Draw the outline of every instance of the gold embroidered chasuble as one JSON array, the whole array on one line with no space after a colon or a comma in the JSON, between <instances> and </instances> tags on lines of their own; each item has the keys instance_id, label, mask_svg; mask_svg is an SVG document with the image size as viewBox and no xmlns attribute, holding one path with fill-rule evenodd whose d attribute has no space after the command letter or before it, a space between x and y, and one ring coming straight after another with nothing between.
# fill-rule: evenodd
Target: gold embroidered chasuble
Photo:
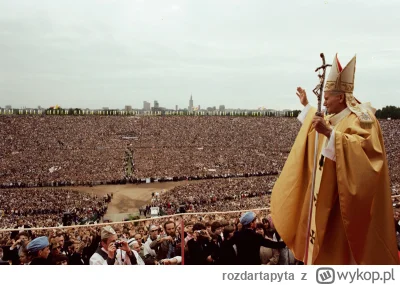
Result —
<instances>
[{"instance_id":1,"label":"gold embroidered chasuble","mask_svg":"<svg viewBox=\"0 0 400 285\"><path fill-rule=\"evenodd\" d=\"M309 243L310 264L330 264L334 265L357 264L361 265L390 264L399 264L394 228L389 176L385 150L380 126L375 117L369 128L362 128L357 115L349 111L327 118L334 125L336 162L326 157L322 168L317 167L313 214ZM314 158L315 132L311 123L317 109L311 108L308 112L283 169L273 189L271 201L271 215L276 229L298 260L304 260L307 227ZM321 152L327 141L325 136L319 134L318 163L321 156Z\"/></svg>"}]
</instances>

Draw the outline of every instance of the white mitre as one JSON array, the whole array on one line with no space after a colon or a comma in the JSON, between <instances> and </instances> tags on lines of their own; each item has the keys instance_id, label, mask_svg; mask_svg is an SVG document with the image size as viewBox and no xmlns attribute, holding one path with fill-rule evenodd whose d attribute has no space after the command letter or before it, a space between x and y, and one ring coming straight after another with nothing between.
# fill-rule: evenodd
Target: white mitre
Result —
<instances>
[{"instance_id":1,"label":"white mitre","mask_svg":"<svg viewBox=\"0 0 400 285\"><path fill-rule=\"evenodd\" d=\"M346 97L346 105L352 112L356 114L363 126L367 126L373 123L373 118L376 110L373 108L369 102L363 104L359 101L353 96L354 86L354 82L356 66L356 56L353 57L347 65L343 69L340 63L336 54L331 67L330 72L326 80L324 92L344 93Z\"/></svg>"}]
</instances>

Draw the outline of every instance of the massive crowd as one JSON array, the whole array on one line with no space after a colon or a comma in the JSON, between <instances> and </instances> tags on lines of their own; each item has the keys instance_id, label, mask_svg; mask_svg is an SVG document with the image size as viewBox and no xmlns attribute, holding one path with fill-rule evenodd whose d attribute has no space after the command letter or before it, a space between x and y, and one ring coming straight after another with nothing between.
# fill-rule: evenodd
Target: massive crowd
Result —
<instances>
[{"instance_id":1,"label":"massive crowd","mask_svg":"<svg viewBox=\"0 0 400 285\"><path fill-rule=\"evenodd\" d=\"M54 188L52 189L6 189L0 190L0 228L10 228L17 223L18 220L22 219L32 227L51 227L65 225L64 214L70 216L74 224L93 222L99 222L107 210L107 205L111 200L111 195L107 195L100 197L94 194L85 193L63 188Z\"/></svg>"},{"instance_id":2,"label":"massive crowd","mask_svg":"<svg viewBox=\"0 0 400 285\"><path fill-rule=\"evenodd\" d=\"M0 187L2 187L0 199L0 228L19 228L15 233L0 232L0 255L13 264L30 263L33 257L28 255L26 243L38 236L46 236L51 250L48 263L88 264L101 239L102 228L98 226L29 231L29 227L57 227L64 224L64 213L69 213L73 225L99 222L106 211L111 196L102 197L62 188L34 188L38 186L64 186L110 184L142 181L146 178L162 180L181 179L196 180L200 178L208 178L182 185L161 194L152 200L151 206L158 206L164 214L241 210L268 207L272 187L279 172L282 168L301 124L293 118L215 117L142 117L0 116ZM185 216L186 260L190 263L223 264L218 253L210 253L211 258L194 261L186 242L194 236L193 227L195 223L201 233L202 227L207 228L211 241L220 247L221 230L228 235L241 229L239 218L242 213ZM149 264L169 262L154 250L151 258L145 244L152 233L150 221L142 222L129 222L114 226L117 238L128 242L140 263ZM390 171L393 194L400 194L400 149L396 140L400 130L398 121L381 121ZM257 212L257 231L269 239L274 238L273 225L266 211ZM261 264L290 263L286 257L282 262L283 256L291 256L271 248ZM164 225L168 218L151 221L156 228L158 236L169 235ZM173 239L178 245L181 238L181 218L173 218L176 233ZM393 198L393 208L400 208L400 198ZM220 223L218 234L211 225L216 222ZM164 252L161 247L156 251ZM224 177L220 179L209 178Z\"/></svg>"},{"instance_id":3,"label":"massive crowd","mask_svg":"<svg viewBox=\"0 0 400 285\"><path fill-rule=\"evenodd\" d=\"M226 260L221 244L223 240L227 241L230 235L242 229L243 225L240 219L244 212L218 214L190 215L163 218L134 222L128 222L112 225L118 240L127 242L135 254L139 265L167 264L168 260L176 256L182 257L182 237L184 240L184 252L185 264L241 264L240 259ZM29 264L35 256L28 253L27 244L38 237L45 236L48 241L49 252L46 258L46 264L87 264L92 264L91 258L95 253L102 239L102 226L92 225L69 228L33 230L21 227L25 222L20 221L18 231L13 235L8 232L0 232L0 243L4 248L3 260L15 264ZM270 240L277 240L280 236L274 236L275 232L268 210L254 211L256 215L255 220L257 224L257 233ZM207 253L213 257L212 261L193 249L193 242L188 242L192 239L199 241L198 232L195 228L200 226L209 233L207 235L210 239L209 244L214 249ZM260 253L260 264L294 264L295 260L289 261L286 255L279 256L280 251L269 248L261 248ZM173 257L163 250L162 245L150 245L154 240L172 242L175 248ZM172 232L164 224L172 220L173 228ZM182 224L184 232L182 236ZM181 263L180 257L177 262Z\"/></svg>"},{"instance_id":4,"label":"massive crowd","mask_svg":"<svg viewBox=\"0 0 400 285\"><path fill-rule=\"evenodd\" d=\"M400 132L400 122L397 120L381 120L380 122L383 133L387 156L392 186L393 189L400 192L400 145L398 139Z\"/></svg>"},{"instance_id":5,"label":"massive crowd","mask_svg":"<svg viewBox=\"0 0 400 285\"><path fill-rule=\"evenodd\" d=\"M158 117L152 116L142 117L83 116L0 116L0 187L53 186L110 184L143 181L147 178L162 179L197 177L215 177L227 175L242 175L256 173L277 173L281 170L300 127L300 123L295 118L275 117L188 117ZM395 140L400 130L399 124L394 120L390 121L382 120L381 125L383 130L393 187L399 187L400 181L400 149Z\"/></svg>"},{"instance_id":6,"label":"massive crowd","mask_svg":"<svg viewBox=\"0 0 400 285\"><path fill-rule=\"evenodd\" d=\"M209 212L224 211L252 209L268 207L270 194L277 176L262 176L260 177L239 178L231 179L218 179L197 181L194 183L188 183L184 185L178 186L169 191L161 193L159 197L155 197L152 206L158 206L165 214L171 214L182 211L182 207L185 212Z\"/></svg>"},{"instance_id":7,"label":"massive crowd","mask_svg":"<svg viewBox=\"0 0 400 285\"><path fill-rule=\"evenodd\" d=\"M75 117L71 116L59 117L50 117L0 116L0 159L0 184L4 187L47 186L111 183L124 183L133 179L211 176L267 172L277 173L282 167L298 130L299 125L296 120L289 118L193 117ZM128 173L127 167L131 162L126 160L127 152L132 154L133 173Z\"/></svg>"},{"instance_id":8,"label":"massive crowd","mask_svg":"<svg viewBox=\"0 0 400 285\"><path fill-rule=\"evenodd\" d=\"M280 241L279 234L276 230L268 210L255 210L251 216L247 211L228 213L188 214L181 216L168 217L114 224L105 228L104 225L88 225L65 228L30 230L21 219L16 226L14 232L6 231L0 231L0 263L11 264L54 264L58 265L123 264L147 265L162 264L201 264L205 265L222 264L253 264L276 265L284 264L289 265L301 264L283 244L271 244L270 241ZM400 212L398 208L394 213L394 220L397 225L399 251L400 249ZM101 257L101 248L117 253L111 263L106 254ZM126 253L121 251L132 251L135 258L128 260ZM246 233L249 239L245 242L237 237ZM118 249L114 246L117 242L122 242Z\"/></svg>"}]
</instances>

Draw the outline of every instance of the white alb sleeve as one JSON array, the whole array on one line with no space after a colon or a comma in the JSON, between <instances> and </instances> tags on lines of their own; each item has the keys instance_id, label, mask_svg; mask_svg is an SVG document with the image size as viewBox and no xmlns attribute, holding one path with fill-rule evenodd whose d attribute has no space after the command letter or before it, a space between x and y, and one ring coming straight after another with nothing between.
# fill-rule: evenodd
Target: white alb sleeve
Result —
<instances>
[{"instance_id":1,"label":"white alb sleeve","mask_svg":"<svg viewBox=\"0 0 400 285\"><path fill-rule=\"evenodd\" d=\"M336 131L332 130L330 138L328 142L327 146L322 149L322 155L325 155L323 156L332 160L332 161L336 161L335 143L335 132Z\"/></svg>"},{"instance_id":2,"label":"white alb sleeve","mask_svg":"<svg viewBox=\"0 0 400 285\"><path fill-rule=\"evenodd\" d=\"M300 122L303 123L306 117L308 112L311 108L311 106L312 105L308 104L307 105L298 116L299 117L297 117Z\"/></svg>"}]
</instances>

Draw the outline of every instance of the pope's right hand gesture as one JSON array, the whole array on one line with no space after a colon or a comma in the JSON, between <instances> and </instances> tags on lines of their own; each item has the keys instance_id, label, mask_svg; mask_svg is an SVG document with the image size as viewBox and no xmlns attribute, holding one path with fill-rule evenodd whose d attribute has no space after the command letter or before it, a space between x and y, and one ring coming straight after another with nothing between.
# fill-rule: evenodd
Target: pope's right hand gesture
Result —
<instances>
[{"instance_id":1,"label":"pope's right hand gesture","mask_svg":"<svg viewBox=\"0 0 400 285\"><path fill-rule=\"evenodd\" d=\"M309 103L307 98L306 91L300 87L298 87L297 90L296 94L299 98L301 103L305 108L308 104Z\"/></svg>"}]
</instances>

